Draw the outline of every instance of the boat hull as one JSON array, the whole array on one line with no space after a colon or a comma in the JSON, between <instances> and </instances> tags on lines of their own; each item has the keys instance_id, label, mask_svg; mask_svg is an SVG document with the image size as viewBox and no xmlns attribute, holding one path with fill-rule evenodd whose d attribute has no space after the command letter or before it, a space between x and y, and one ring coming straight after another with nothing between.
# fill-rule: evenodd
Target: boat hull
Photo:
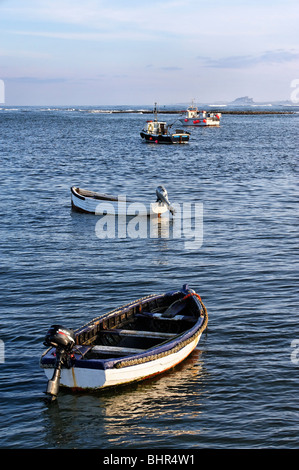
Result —
<instances>
[{"instance_id":1,"label":"boat hull","mask_svg":"<svg viewBox=\"0 0 299 470\"><path fill-rule=\"evenodd\" d=\"M136 214L143 216L158 216L169 212L168 208L165 204L158 202L151 203L138 201L128 200L122 197L118 197L108 196L104 194L88 192L91 194L89 195L80 195L79 188L71 187L71 204L74 211L98 215L106 215L136 216Z\"/></svg>"},{"instance_id":2,"label":"boat hull","mask_svg":"<svg viewBox=\"0 0 299 470\"><path fill-rule=\"evenodd\" d=\"M179 119L180 123L184 126L207 127L217 127L220 125L221 113L217 112L218 113L213 113L205 110L199 111L197 107L195 107L192 101L192 105L188 107L185 116L181 116Z\"/></svg>"},{"instance_id":3,"label":"boat hull","mask_svg":"<svg viewBox=\"0 0 299 470\"><path fill-rule=\"evenodd\" d=\"M174 367L188 357L198 344L201 335L198 335L193 341L179 351L175 353L151 361L117 369L108 369L104 370L73 367L69 369L62 369L61 373L60 386L68 388L76 391L87 389L95 390L123 385L138 381L144 380L151 377L162 373ZM53 369L45 369L46 378L51 379L53 373Z\"/></svg>"},{"instance_id":4,"label":"boat hull","mask_svg":"<svg viewBox=\"0 0 299 470\"><path fill-rule=\"evenodd\" d=\"M219 127L220 125L220 121L218 120L204 119L184 118L185 119L180 119L181 124L184 126L204 127Z\"/></svg>"},{"instance_id":5,"label":"boat hull","mask_svg":"<svg viewBox=\"0 0 299 470\"><path fill-rule=\"evenodd\" d=\"M191 136L187 133L168 134L166 135L157 134L153 134L142 131L141 133L140 131L140 135L147 143L164 144L185 144L189 142L189 137Z\"/></svg>"}]
</instances>

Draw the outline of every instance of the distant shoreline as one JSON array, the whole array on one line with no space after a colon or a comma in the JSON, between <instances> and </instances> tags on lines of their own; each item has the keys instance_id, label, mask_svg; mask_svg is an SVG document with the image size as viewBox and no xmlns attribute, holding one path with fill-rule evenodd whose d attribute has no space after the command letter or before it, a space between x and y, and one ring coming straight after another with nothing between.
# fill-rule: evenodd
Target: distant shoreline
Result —
<instances>
[{"instance_id":1,"label":"distant shoreline","mask_svg":"<svg viewBox=\"0 0 299 470\"><path fill-rule=\"evenodd\" d=\"M204 109L208 113L220 114L225 115L290 115L297 114L299 110L277 110L279 109L274 110L262 109L263 110L235 109L224 109L221 107L217 108L216 106L211 109L205 108L203 107L199 109ZM101 113L106 114L132 114L153 115L154 111L150 109L134 109L130 108L126 109L108 109L103 106L99 108L97 106L93 109L86 109L87 112ZM158 109L158 115L186 115L186 109ZM69 107L65 106L56 108L52 106L45 106L45 111L60 110L64 110L64 108L72 108L68 110L75 111L85 111L79 107ZM6 109L4 105L0 105L0 111L13 110L17 111L19 109L18 105L14 110L13 106L10 106ZM91 105L90 108L94 108ZM21 105L20 109L23 107Z\"/></svg>"},{"instance_id":2,"label":"distant shoreline","mask_svg":"<svg viewBox=\"0 0 299 470\"><path fill-rule=\"evenodd\" d=\"M261 115L272 114L276 115L285 114L295 114L295 111L270 111L262 110L264 111L238 110L219 110L215 109L207 111L208 112L235 115ZM154 114L154 112L150 110L111 110L110 113L121 113L142 114ZM158 114L183 114L187 111L181 110L160 110Z\"/></svg>"}]
</instances>

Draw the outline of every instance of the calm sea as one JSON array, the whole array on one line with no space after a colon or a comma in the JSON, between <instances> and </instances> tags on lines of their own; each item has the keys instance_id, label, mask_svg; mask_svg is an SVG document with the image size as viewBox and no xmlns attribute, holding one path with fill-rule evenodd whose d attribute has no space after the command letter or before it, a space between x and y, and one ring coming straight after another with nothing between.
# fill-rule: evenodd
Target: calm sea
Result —
<instances>
[{"instance_id":1,"label":"calm sea","mask_svg":"<svg viewBox=\"0 0 299 470\"><path fill-rule=\"evenodd\" d=\"M223 115L220 128L191 129L190 144L181 146L160 146L144 143L138 134L149 116L138 113L113 114L98 112L101 108L4 108L0 110L1 214L0 304L1 308L0 351L1 403L0 448L45 449L120 449L299 448L299 358L298 169L298 114ZM162 376L112 392L71 394L62 390L55 405L48 406L43 399L47 380L39 364L45 333L50 325L59 323L72 329L113 308L150 293L161 293L180 288L185 282L200 294L208 310L209 325L196 350L184 363ZM164 236L162 232L158 238L98 238L95 228L98 217L71 212L70 185L155 201L155 187L165 184L171 203L203 203L203 243L187 248L184 237ZM172 123L178 116L160 114L160 118Z\"/></svg>"}]
</instances>

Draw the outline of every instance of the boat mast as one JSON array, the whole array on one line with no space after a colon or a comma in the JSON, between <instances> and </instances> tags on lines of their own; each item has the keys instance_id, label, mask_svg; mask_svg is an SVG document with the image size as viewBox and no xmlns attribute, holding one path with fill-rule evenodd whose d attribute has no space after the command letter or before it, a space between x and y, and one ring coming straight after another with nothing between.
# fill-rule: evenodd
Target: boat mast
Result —
<instances>
[{"instance_id":1,"label":"boat mast","mask_svg":"<svg viewBox=\"0 0 299 470\"><path fill-rule=\"evenodd\" d=\"M157 104L155 101L154 108L153 112L155 116L155 120L157 123Z\"/></svg>"},{"instance_id":2,"label":"boat mast","mask_svg":"<svg viewBox=\"0 0 299 470\"><path fill-rule=\"evenodd\" d=\"M195 107L195 102L194 98L192 99L191 108L193 110L197 110L196 105Z\"/></svg>"}]
</instances>

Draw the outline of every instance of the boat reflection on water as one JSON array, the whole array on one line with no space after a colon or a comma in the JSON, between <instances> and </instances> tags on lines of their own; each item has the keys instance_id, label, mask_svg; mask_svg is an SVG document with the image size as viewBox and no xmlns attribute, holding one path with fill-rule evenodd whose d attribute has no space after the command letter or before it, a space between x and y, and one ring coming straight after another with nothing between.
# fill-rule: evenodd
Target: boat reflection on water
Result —
<instances>
[{"instance_id":1,"label":"boat reflection on water","mask_svg":"<svg viewBox=\"0 0 299 470\"><path fill-rule=\"evenodd\" d=\"M167 239L171 238L176 233L173 229L176 225L176 223L180 223L182 221L174 221L174 219L167 216L157 218L157 217L152 218L147 216L147 218L137 215L133 217L127 217L127 219L118 218L117 222L117 228L115 224L116 229L114 233L117 233L118 238L122 238L118 235L126 234L126 237L133 239L139 238L162 239ZM110 218L111 226L112 227L113 222Z\"/></svg>"},{"instance_id":2,"label":"boat reflection on water","mask_svg":"<svg viewBox=\"0 0 299 470\"><path fill-rule=\"evenodd\" d=\"M124 239L128 238L132 240L137 239L153 239L162 238L166 239L171 237L172 233L177 234L173 229L180 221L174 222L172 218L166 217L154 218L137 215L133 216L120 216L106 215L102 217L99 217L95 225L95 233L98 239Z\"/></svg>"},{"instance_id":3,"label":"boat reflection on water","mask_svg":"<svg viewBox=\"0 0 299 470\"><path fill-rule=\"evenodd\" d=\"M141 215L129 216L121 216L105 215L97 219L95 226L95 233L97 238L102 240L107 239L128 239L132 240L141 239L184 239L185 243L188 248L200 248L203 240L203 203L195 203L193 208L190 204L185 204L181 211L178 204L175 216L171 218L168 213L161 217L145 217Z\"/></svg>"}]
</instances>

